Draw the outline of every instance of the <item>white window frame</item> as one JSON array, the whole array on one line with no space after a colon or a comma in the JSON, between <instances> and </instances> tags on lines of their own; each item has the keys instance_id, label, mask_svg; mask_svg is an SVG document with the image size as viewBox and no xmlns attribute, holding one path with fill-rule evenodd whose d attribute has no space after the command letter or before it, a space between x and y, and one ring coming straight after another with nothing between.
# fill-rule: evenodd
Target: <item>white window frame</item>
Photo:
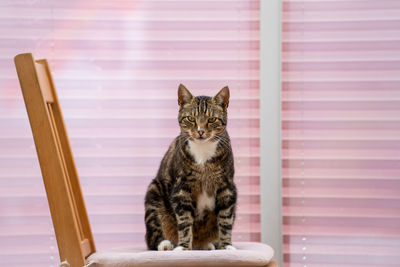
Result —
<instances>
[{"instance_id":1,"label":"white window frame","mask_svg":"<svg viewBox=\"0 0 400 267\"><path fill-rule=\"evenodd\" d=\"M281 160L281 17L282 7L281 0L260 0L260 137L261 203L261 234L262 242L270 245L275 251L275 258L277 259L279 266L283 266L282 235L282 227Z\"/></svg>"}]
</instances>

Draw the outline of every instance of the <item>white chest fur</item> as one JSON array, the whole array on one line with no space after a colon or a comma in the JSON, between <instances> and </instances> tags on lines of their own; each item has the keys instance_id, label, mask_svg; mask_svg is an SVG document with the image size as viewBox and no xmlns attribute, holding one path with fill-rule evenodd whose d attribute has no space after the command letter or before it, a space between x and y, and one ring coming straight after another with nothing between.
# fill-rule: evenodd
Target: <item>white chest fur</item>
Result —
<instances>
[{"instance_id":1,"label":"white chest fur","mask_svg":"<svg viewBox=\"0 0 400 267\"><path fill-rule=\"evenodd\" d=\"M197 211L200 216L201 216L204 210L208 210L213 211L215 207L215 201L214 197L209 196L204 190L198 197L197 204Z\"/></svg>"},{"instance_id":2,"label":"white chest fur","mask_svg":"<svg viewBox=\"0 0 400 267\"><path fill-rule=\"evenodd\" d=\"M197 163L199 164L203 164L208 160L215 154L218 142L197 142L189 141L189 150L191 154L194 158Z\"/></svg>"}]
</instances>

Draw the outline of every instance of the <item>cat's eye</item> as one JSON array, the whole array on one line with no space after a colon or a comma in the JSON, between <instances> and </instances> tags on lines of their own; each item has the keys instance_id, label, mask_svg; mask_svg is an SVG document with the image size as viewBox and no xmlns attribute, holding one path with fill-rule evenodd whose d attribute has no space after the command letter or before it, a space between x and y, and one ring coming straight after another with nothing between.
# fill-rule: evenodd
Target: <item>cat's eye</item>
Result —
<instances>
[{"instance_id":1,"label":"cat's eye","mask_svg":"<svg viewBox=\"0 0 400 267\"><path fill-rule=\"evenodd\" d=\"M216 121L216 118L214 117L212 117L207 120L209 121L207 122L212 123Z\"/></svg>"},{"instance_id":2,"label":"cat's eye","mask_svg":"<svg viewBox=\"0 0 400 267\"><path fill-rule=\"evenodd\" d=\"M188 116L187 118L190 122L194 122L195 120L195 118L191 116Z\"/></svg>"}]
</instances>

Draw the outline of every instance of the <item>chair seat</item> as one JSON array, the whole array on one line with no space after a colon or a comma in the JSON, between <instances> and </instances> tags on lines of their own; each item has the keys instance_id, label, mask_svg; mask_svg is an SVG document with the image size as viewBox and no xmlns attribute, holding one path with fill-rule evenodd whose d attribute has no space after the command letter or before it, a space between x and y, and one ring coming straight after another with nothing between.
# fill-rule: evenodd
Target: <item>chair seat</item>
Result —
<instances>
[{"instance_id":1,"label":"chair seat","mask_svg":"<svg viewBox=\"0 0 400 267\"><path fill-rule=\"evenodd\" d=\"M130 247L97 252L88 257L87 262L88 267L139 267L168 266L191 267L220 266L239 267L262 266L266 266L270 263L274 253L273 249L269 246L265 244L252 242L238 242L233 244L238 250L208 250L172 251L149 251L144 248Z\"/></svg>"}]
</instances>

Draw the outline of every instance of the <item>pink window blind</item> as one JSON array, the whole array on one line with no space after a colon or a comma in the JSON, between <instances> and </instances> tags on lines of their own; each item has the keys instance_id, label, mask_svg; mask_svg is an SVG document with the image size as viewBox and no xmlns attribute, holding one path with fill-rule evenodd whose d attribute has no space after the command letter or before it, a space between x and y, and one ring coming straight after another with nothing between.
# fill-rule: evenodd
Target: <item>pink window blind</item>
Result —
<instances>
[{"instance_id":1,"label":"pink window blind","mask_svg":"<svg viewBox=\"0 0 400 267\"><path fill-rule=\"evenodd\" d=\"M239 209L234 231L234 241L260 241L259 175L259 0L227 0L102 1L89 0L57 1L44 0L38 1L14 0L0 6L0 162L0 266L57 266L58 254L39 167L29 124L12 59L18 53L30 51L38 58L47 58L51 65L80 177L96 243L98 249L128 245L144 245L144 196L147 185L157 172L159 163L169 144L179 132L177 120L177 86L182 82L197 95L212 95L224 86L229 85L231 92L228 127L232 140L236 162L236 180L239 190Z\"/></svg>"},{"instance_id":2,"label":"pink window blind","mask_svg":"<svg viewBox=\"0 0 400 267\"><path fill-rule=\"evenodd\" d=\"M285 267L358 266L400 266L400 67L400 2L391 0L373 1L313 1L283 0L282 45L282 103L283 209L284 257Z\"/></svg>"}]
</instances>

